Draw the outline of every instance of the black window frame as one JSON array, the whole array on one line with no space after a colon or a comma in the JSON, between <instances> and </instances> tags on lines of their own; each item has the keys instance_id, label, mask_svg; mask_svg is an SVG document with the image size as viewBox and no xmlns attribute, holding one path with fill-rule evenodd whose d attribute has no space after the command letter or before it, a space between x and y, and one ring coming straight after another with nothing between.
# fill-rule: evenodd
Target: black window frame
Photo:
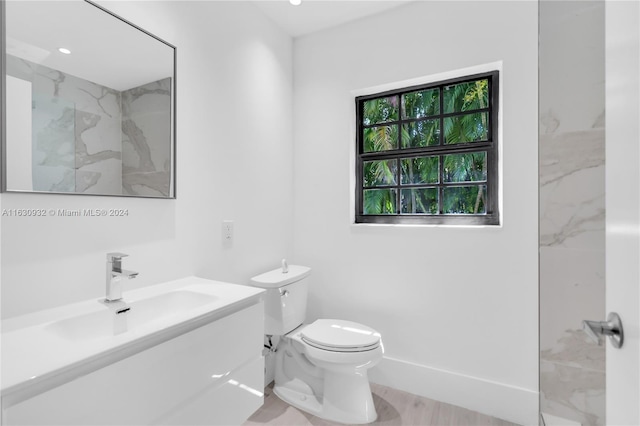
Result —
<instances>
[{"instance_id":1,"label":"black window frame","mask_svg":"<svg viewBox=\"0 0 640 426\"><path fill-rule=\"evenodd\" d=\"M499 70L471 75L356 97L356 166L355 223L391 224L500 225L499 202L498 130L499 92ZM440 176L437 184L418 185L422 187L429 186L438 188L439 210L438 214L401 214L401 188L409 189L413 186L401 184L399 169L395 185L377 186L376 189L392 188L396 190L396 214L365 215L363 211L364 191L368 187L363 187L363 169L365 161L421 157L436 154L440 159ZM402 124L426 119L403 118L399 108L398 119L382 123L364 125L364 105L366 101L398 95L399 102L403 94L436 88L440 89L440 105L439 114L427 118L438 119L440 123L439 145L414 148L402 148L400 131ZM487 174L485 200L486 214L443 214L443 191L444 187L468 186L470 182L443 183L442 159L444 155L465 153L479 151L487 151ZM443 113L443 90L446 86L487 79L489 104L487 108L461 112ZM470 113L487 111L489 120L487 141L481 141L444 145L444 136L444 118L459 116ZM364 129L370 127L398 124L398 148L380 152L364 152Z\"/></svg>"}]
</instances>

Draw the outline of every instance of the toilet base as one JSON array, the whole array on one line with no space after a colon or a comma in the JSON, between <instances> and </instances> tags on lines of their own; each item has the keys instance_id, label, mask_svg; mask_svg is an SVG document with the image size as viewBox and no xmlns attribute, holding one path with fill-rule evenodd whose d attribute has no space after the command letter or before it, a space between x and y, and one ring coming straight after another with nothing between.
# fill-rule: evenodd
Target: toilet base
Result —
<instances>
[{"instance_id":1,"label":"toilet base","mask_svg":"<svg viewBox=\"0 0 640 426\"><path fill-rule=\"evenodd\" d=\"M348 380L345 380L344 373L325 370L324 381L324 391L323 410L324 418L333 419L342 423L355 424L364 424L374 422L377 418L377 413L375 408L366 369L362 369L348 375Z\"/></svg>"},{"instance_id":2,"label":"toilet base","mask_svg":"<svg viewBox=\"0 0 640 426\"><path fill-rule=\"evenodd\" d=\"M296 386L291 382L280 384L276 383L274 387L274 393L283 401L299 409L323 419L348 424L365 424L373 422L377 419L377 413L374 406L367 375L363 374L356 377L351 377L346 382L343 375L325 371L323 391L324 396L317 396L309 387L307 391L303 391L304 387Z\"/></svg>"},{"instance_id":3,"label":"toilet base","mask_svg":"<svg viewBox=\"0 0 640 426\"><path fill-rule=\"evenodd\" d=\"M368 379L367 371L374 366L382 359L383 353L382 345L372 350L360 352L338 352L319 349L306 344L302 339L300 330L296 329L282 338L278 344L276 351L276 365L274 393L286 403L325 420L347 424L367 424L375 421L377 416Z\"/></svg>"},{"instance_id":4,"label":"toilet base","mask_svg":"<svg viewBox=\"0 0 640 426\"><path fill-rule=\"evenodd\" d=\"M315 395L310 394L282 386L274 385L274 393L284 402L306 412L321 418L322 406L322 399L318 399Z\"/></svg>"}]
</instances>

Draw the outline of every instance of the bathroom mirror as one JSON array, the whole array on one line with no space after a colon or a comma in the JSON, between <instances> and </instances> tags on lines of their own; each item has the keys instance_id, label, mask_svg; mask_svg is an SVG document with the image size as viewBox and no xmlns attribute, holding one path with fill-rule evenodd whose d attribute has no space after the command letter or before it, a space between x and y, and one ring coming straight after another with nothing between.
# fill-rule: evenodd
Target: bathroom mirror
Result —
<instances>
[{"instance_id":1,"label":"bathroom mirror","mask_svg":"<svg viewBox=\"0 0 640 426\"><path fill-rule=\"evenodd\" d=\"M175 198L175 47L113 14L95 3L84 0L9 1L3 3L3 90L3 191L168 198Z\"/></svg>"}]
</instances>

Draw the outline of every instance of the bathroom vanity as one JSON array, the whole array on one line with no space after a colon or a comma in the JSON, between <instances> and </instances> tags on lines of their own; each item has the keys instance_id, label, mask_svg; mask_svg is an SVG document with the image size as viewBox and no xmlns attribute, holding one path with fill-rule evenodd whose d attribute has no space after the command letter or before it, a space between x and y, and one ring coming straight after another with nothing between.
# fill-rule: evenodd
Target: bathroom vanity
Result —
<instances>
[{"instance_id":1,"label":"bathroom vanity","mask_svg":"<svg viewBox=\"0 0 640 426\"><path fill-rule=\"evenodd\" d=\"M263 291L255 288L191 277L126 292L123 301L112 304L96 299L9 319L2 323L2 425L121 425L126 424L223 425L242 424L263 402L264 362L262 354L264 321Z\"/></svg>"}]
</instances>

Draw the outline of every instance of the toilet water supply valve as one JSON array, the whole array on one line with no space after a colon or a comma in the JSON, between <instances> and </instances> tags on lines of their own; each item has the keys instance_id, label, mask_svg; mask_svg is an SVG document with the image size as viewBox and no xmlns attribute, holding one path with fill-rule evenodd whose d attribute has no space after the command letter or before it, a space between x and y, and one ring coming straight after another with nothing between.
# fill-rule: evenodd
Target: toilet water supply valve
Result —
<instances>
[{"instance_id":1,"label":"toilet water supply valve","mask_svg":"<svg viewBox=\"0 0 640 426\"><path fill-rule=\"evenodd\" d=\"M273 353L276 352L276 346L273 344L272 339L272 335L266 335L265 337L267 338L268 344L264 344L263 355L264 356L266 356L269 352ZM266 352L265 350L266 348Z\"/></svg>"}]
</instances>

